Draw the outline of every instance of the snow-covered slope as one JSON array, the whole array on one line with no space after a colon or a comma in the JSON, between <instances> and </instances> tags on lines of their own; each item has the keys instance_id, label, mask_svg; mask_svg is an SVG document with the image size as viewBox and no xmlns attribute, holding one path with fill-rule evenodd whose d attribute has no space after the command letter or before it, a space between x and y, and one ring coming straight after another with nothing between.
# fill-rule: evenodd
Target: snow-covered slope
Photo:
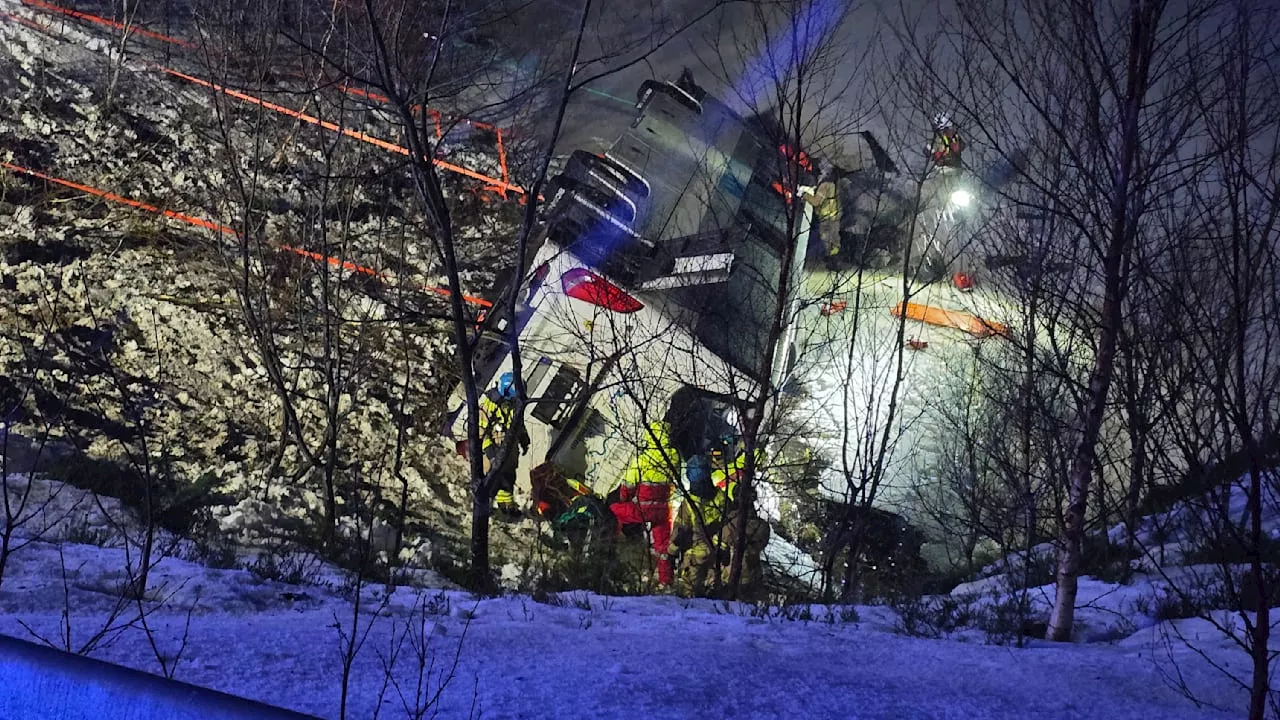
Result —
<instances>
[{"instance_id":1,"label":"snow-covered slope","mask_svg":"<svg viewBox=\"0 0 1280 720\"><path fill-rule=\"evenodd\" d=\"M357 273L334 271L320 280L325 263L266 250L281 244L316 250L314 178L321 175L318 145L333 139L324 131L272 114L261 125L267 157L244 160L260 171L254 212L266 229L258 277L276 315L305 320L274 331L303 429L301 442L281 430L283 409L258 343L246 325L225 235L8 168L0 169L0 399L13 429L35 440L47 434L75 455L122 464L147 441L154 457L164 447L166 479L180 494L199 483L223 531L270 537L317 520L325 499L318 482L299 470L294 448L322 436L323 415L314 399L326 396L313 369L319 354L304 325L317 317L314 300L322 283L341 297L328 316L385 327L387 317L439 308L433 292L401 300ZM158 71L157 63L205 74L199 55L135 37L110 110L103 106L103 90L115 53L112 30L44 12L14 0L0 2L0 161L179 213L228 225L237 224L245 203L229 197L229 166L209 90ZM342 392L341 460L361 479L398 477L408 486L409 555L421 555L428 546L463 546L467 495L464 466L437 439L441 401L455 383L445 324L429 319L412 320L403 335L346 331L340 346L360 361ZM411 289L442 283L423 221L385 176L397 155L354 140L339 147L369 181L350 185L350 214L335 254L394 275ZM465 285L472 294L489 289L508 249L512 213L487 205L486 213L457 213ZM352 106L352 124L363 131L394 138L391 128L374 112ZM243 151L253 146L254 123L237 114L228 127L230 144ZM402 455L394 451L396 413L411 415ZM473 204L469 185L449 179L446 192ZM392 382L394 356L413 369ZM511 545L496 531L494 552L501 558ZM278 149L288 149L287 162L268 162ZM271 96L283 104L303 104L303 99ZM459 164L480 155L459 150Z\"/></svg>"},{"instance_id":2,"label":"snow-covered slope","mask_svg":"<svg viewBox=\"0 0 1280 720\"><path fill-rule=\"evenodd\" d=\"M1025 650L985 644L975 632L955 632L947 639L920 639L897 634L903 622L890 607L761 607L668 597L611 598L587 593L479 599L427 574L418 588L363 585L357 613L352 576L315 561L295 560L288 573L240 558L249 569L215 569L173 556L160 561L151 574L147 599L139 603L119 600L128 557L103 524L117 510L108 503L103 514L74 489L54 489L53 517L72 517L14 554L0 586L0 633L81 651L87 644L89 656L159 674L165 666L180 680L324 717L338 716L345 638L361 638L352 663L348 718L409 717L420 685L427 698L445 681L439 700L440 717L529 718L627 718L638 714L660 718L1222 718L1238 716L1247 695L1207 661L1243 669L1245 655L1194 621L1152 624L1129 612L1144 628L1118 643L1056 644L1033 640ZM1198 700L1218 707L1196 706L1173 683L1179 677ZM1087 580L1081 599L1099 595ZM291 574L300 585L267 579ZM1173 629L1192 640L1169 642ZM184 556L184 540L167 544Z\"/></svg>"},{"instance_id":3,"label":"snow-covered slope","mask_svg":"<svg viewBox=\"0 0 1280 720\"><path fill-rule=\"evenodd\" d=\"M433 684L458 661L439 701L443 717L467 717L474 702L480 718L632 717L802 718L1205 718L1233 716L1193 705L1168 684L1172 661L1202 697L1238 710L1244 697L1184 648L1169 655L1157 641L1085 646L1035 644L1024 650L953 641L906 638L892 633L893 622L883 608L859 608L862 622L844 622L838 610L814 609L814 620L753 617L749 607L665 598L607 598L583 593L566 596L559 607L519 596L477 601L464 592L398 589L389 594L371 588L357 622L367 636L353 666L350 717L370 717L380 703L387 718L406 716L395 688L386 688L384 668L408 626L427 638L433 662L427 681ZM164 586L182 589L147 620L163 651L173 655L188 636L175 673L178 679L326 717L336 717L340 692L342 633L352 634L352 605L341 592L258 581L244 571L216 571L168 559L161 565ZM0 599L6 608L0 631L23 638L35 633L55 639L68 622L76 639L90 636L104 621L112 601L94 604L89 597L111 587L119 553L86 546L67 546L68 563L78 568L74 575L75 611L65 619L54 599L59 578L55 551L34 547ZM154 672L160 667L142 629L131 627L112 635L93 656ZM419 679L411 642L403 643L391 673L400 688L410 693Z\"/></svg>"}]
</instances>

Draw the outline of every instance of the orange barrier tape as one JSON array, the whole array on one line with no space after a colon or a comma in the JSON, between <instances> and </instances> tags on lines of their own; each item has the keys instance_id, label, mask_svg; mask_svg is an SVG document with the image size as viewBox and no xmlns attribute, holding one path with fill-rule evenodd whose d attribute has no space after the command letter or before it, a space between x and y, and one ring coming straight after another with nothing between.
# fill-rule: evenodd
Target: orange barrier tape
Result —
<instances>
[{"instance_id":1,"label":"orange barrier tape","mask_svg":"<svg viewBox=\"0 0 1280 720\"><path fill-rule=\"evenodd\" d=\"M7 12L2 12L0 16L10 20L14 21L43 32L52 32L53 28L27 18Z\"/></svg>"},{"instance_id":2,"label":"orange barrier tape","mask_svg":"<svg viewBox=\"0 0 1280 720\"><path fill-rule=\"evenodd\" d=\"M183 47L196 47L192 43L148 30L136 26L130 27L123 23L98 16L55 5L38 0L22 0L24 5L50 13L59 14L94 23Z\"/></svg>"},{"instance_id":3,"label":"orange barrier tape","mask_svg":"<svg viewBox=\"0 0 1280 720\"><path fill-rule=\"evenodd\" d=\"M62 186L119 204L171 218L193 226L211 230L228 235L239 235L234 228L209 220L170 210L119 195L102 189L61 178L0 160L0 166L13 172L30 176L51 183ZM377 270L338 258L286 245L275 245L278 250L294 253L307 258L380 279L389 283L390 278ZM462 294L464 302L486 308L491 308L493 303L485 299ZM420 289L447 297L452 294L448 289L430 286L420 286Z\"/></svg>"},{"instance_id":4,"label":"orange barrier tape","mask_svg":"<svg viewBox=\"0 0 1280 720\"><path fill-rule=\"evenodd\" d=\"M228 90L209 82L166 68L159 68L189 81L205 85L247 102L252 102L268 108L382 147L391 151L408 154L407 149L362 133L322 122L317 119L247 95ZM504 142L500 129L484 123L468 120L472 125L492 130L495 134L501 177L496 179L438 159L432 162L443 169L468 176L486 183L488 187L505 199L508 191L523 195L523 189L510 183ZM196 47L193 43L135 26L129 29L125 24L95 15L57 6L40 0L21 0L25 5L45 12L64 15L188 48ZM388 98L379 94L343 85L344 91L380 102L388 102ZM4 13L6 17L43 31L51 29L20 16ZM437 137L442 137L441 116L438 111L427 109L433 116Z\"/></svg>"},{"instance_id":5,"label":"orange barrier tape","mask_svg":"<svg viewBox=\"0 0 1280 720\"><path fill-rule=\"evenodd\" d=\"M494 128L496 139L496 144L498 155L501 178L504 182L509 182L510 178L507 165L507 159L502 131L498 128Z\"/></svg>"},{"instance_id":6,"label":"orange barrier tape","mask_svg":"<svg viewBox=\"0 0 1280 720\"><path fill-rule=\"evenodd\" d=\"M981 338L997 335L1004 337L1008 337L1008 327L1000 323L985 320L969 313L961 311L948 310L927 305L907 302L900 303L891 309L891 314L895 317L905 316L910 319L938 326L959 329Z\"/></svg>"},{"instance_id":7,"label":"orange barrier tape","mask_svg":"<svg viewBox=\"0 0 1280 720\"><path fill-rule=\"evenodd\" d=\"M379 93L351 86L344 83L339 85L340 89L348 94L383 104L388 104L391 100L386 96ZM432 119L437 139L443 137L442 116L440 112L430 108L426 108L426 112ZM410 107L410 111L415 114L423 110L421 105L415 104Z\"/></svg>"},{"instance_id":8,"label":"orange barrier tape","mask_svg":"<svg viewBox=\"0 0 1280 720\"><path fill-rule=\"evenodd\" d=\"M505 143L501 129L490 124L468 119L462 119L468 124L475 127L493 132L495 137L495 143L502 183L509 183L509 174L506 159ZM376 92L343 84L339 87L345 92L352 95L385 104L391 102L388 97ZM442 124L442 114L438 111L428 108L425 111L431 116L435 129L436 139L441 139L444 135ZM492 188L505 198L506 190L499 187ZM422 106L416 104L411 107L411 111L415 113L419 112Z\"/></svg>"},{"instance_id":9,"label":"orange barrier tape","mask_svg":"<svg viewBox=\"0 0 1280 720\"><path fill-rule=\"evenodd\" d=\"M233 228L208 220L165 209L115 194L108 191L53 176L0 160L0 167L92 195L120 204L178 220L191 225L213 230L225 234L237 234Z\"/></svg>"},{"instance_id":10,"label":"orange barrier tape","mask_svg":"<svg viewBox=\"0 0 1280 720\"><path fill-rule=\"evenodd\" d=\"M318 262L324 262L354 272L371 276L390 284L390 277L370 267L359 265L350 261L344 261L332 256L326 256L319 253L281 244L278 248L283 251L291 252ZM467 303L490 309L494 303L484 299L463 294L462 299ZM420 289L445 297L451 296L451 292L444 288L429 286L420 286Z\"/></svg>"},{"instance_id":11,"label":"orange barrier tape","mask_svg":"<svg viewBox=\"0 0 1280 720\"><path fill-rule=\"evenodd\" d=\"M498 157L502 183L509 183L509 174L506 159L505 143L501 129L490 124L463 118L463 121L475 127L493 132L495 136L495 144ZM385 104L391 101L388 97L376 92L343 84L339 87L345 92L349 94ZM442 116L439 111L427 108L426 112L430 114L433 120L437 139L443 139ZM421 106L416 104L411 107L411 111L415 113L419 112ZM505 197L505 189L495 188L498 193Z\"/></svg>"},{"instance_id":12,"label":"orange barrier tape","mask_svg":"<svg viewBox=\"0 0 1280 720\"><path fill-rule=\"evenodd\" d=\"M408 156L409 150L404 147L350 128L345 127L253 96L167 67L157 66L159 70L188 82L209 88L245 102L259 106L376 146L386 150ZM440 159L432 159L432 164L445 170L481 181L493 187L523 195L525 191L519 187Z\"/></svg>"},{"instance_id":13,"label":"orange barrier tape","mask_svg":"<svg viewBox=\"0 0 1280 720\"><path fill-rule=\"evenodd\" d=\"M326 256L322 254L286 245L279 245L278 249L296 254L303 257L319 262L326 262L330 265L358 273L368 275L384 281L389 281L388 277L373 269L350 261L344 261L332 256Z\"/></svg>"}]
</instances>

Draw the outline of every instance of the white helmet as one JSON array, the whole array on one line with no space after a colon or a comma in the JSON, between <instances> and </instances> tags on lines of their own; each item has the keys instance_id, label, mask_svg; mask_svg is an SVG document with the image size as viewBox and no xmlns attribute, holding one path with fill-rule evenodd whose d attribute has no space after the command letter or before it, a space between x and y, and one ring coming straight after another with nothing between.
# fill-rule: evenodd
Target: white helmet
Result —
<instances>
[{"instance_id":1,"label":"white helmet","mask_svg":"<svg viewBox=\"0 0 1280 720\"><path fill-rule=\"evenodd\" d=\"M950 117L945 113L939 113L934 115L933 120L935 129L941 129L950 125L951 123Z\"/></svg>"}]
</instances>

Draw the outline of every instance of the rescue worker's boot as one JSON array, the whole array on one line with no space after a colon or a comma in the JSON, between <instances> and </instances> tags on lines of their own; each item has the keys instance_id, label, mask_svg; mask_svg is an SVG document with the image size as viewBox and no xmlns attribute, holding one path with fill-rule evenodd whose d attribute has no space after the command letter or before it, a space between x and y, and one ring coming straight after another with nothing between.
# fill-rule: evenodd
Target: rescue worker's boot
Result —
<instances>
[{"instance_id":1,"label":"rescue worker's boot","mask_svg":"<svg viewBox=\"0 0 1280 720\"><path fill-rule=\"evenodd\" d=\"M522 511L516 503L510 490L500 490L496 493L495 502L498 512L500 518L509 521L517 521L522 518Z\"/></svg>"}]
</instances>

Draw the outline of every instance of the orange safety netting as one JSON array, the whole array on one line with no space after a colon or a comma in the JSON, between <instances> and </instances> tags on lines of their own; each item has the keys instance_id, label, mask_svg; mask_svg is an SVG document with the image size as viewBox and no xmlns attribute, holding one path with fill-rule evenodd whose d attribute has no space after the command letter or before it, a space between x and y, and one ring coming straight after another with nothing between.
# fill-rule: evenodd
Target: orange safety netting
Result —
<instances>
[{"instance_id":1,"label":"orange safety netting","mask_svg":"<svg viewBox=\"0 0 1280 720\"><path fill-rule=\"evenodd\" d=\"M167 217L197 227L228 235L239 235L234 228L214 221L170 210L129 198L98 188L51 175L1 160L0 167L19 173L107 200L111 202ZM288 252L320 262L377 278L385 282L391 282L391 277L374 269L334 257L282 244L276 244L275 248L283 252ZM462 294L462 299L467 303L486 308L493 307L492 301ZM448 289L430 286L419 286L423 290L446 297L452 294Z\"/></svg>"},{"instance_id":2,"label":"orange safety netting","mask_svg":"<svg viewBox=\"0 0 1280 720\"><path fill-rule=\"evenodd\" d=\"M495 148L498 155L500 178L503 182L509 182L509 172L507 168L504 136L501 129L491 124L464 118L460 121L471 127L492 132L495 139ZM444 138L443 117L440 112L430 108L424 108L420 105L414 103L410 108L413 113L425 112L432 120L437 141ZM389 103L390 99L386 96L376 92L362 89L345 84L339 84L340 89L349 94L383 104ZM505 197L505 190L494 189Z\"/></svg>"}]
</instances>

